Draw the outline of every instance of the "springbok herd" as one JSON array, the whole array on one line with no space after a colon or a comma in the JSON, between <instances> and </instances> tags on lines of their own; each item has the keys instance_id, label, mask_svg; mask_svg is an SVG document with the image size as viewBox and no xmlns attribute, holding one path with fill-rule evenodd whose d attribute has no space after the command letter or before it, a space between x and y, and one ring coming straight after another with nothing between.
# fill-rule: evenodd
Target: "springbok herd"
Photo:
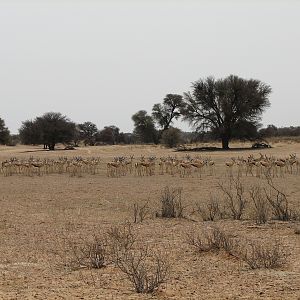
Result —
<instances>
[{"instance_id":1,"label":"springbok herd","mask_svg":"<svg viewBox=\"0 0 300 300\"><path fill-rule=\"evenodd\" d=\"M98 173L101 159L97 157L86 158L78 157L69 158L65 157L61 157L57 159L43 159L30 157L29 159L18 159L14 157L1 162L1 168L0 172L2 172L4 176L10 176L14 175L19 174L30 176L36 175L40 176L46 174L60 174L67 173L71 176L82 176L83 173L95 174Z\"/></svg>"},{"instance_id":2,"label":"springbok herd","mask_svg":"<svg viewBox=\"0 0 300 300\"><path fill-rule=\"evenodd\" d=\"M173 176L178 175L181 177L189 177L195 175L200 178L204 174L212 176L216 174L216 162L209 157L204 157L187 155L183 158L173 157L170 156L157 158L154 156L147 157L141 156L138 160L132 156L128 157L124 156L115 157L111 162L106 163L106 174L109 177L120 177L129 174L136 176L147 176L168 174ZM105 168L105 163L98 157L72 157L74 158L61 157L57 159L43 159L31 157L28 159L18 159L14 157L1 162L1 167L0 171L4 176L21 175L31 176L36 175L40 176L50 174L61 174L65 173L71 176L76 176L80 177L84 174L97 174ZM231 158L223 164L226 171L226 175L231 176L235 173L239 176L248 175L259 177L263 176L282 177L287 173L292 174L299 175L300 171L300 162L295 153L291 154L287 157L275 158L277 157L260 154L258 158L251 155L245 158L243 157Z\"/></svg>"}]
</instances>

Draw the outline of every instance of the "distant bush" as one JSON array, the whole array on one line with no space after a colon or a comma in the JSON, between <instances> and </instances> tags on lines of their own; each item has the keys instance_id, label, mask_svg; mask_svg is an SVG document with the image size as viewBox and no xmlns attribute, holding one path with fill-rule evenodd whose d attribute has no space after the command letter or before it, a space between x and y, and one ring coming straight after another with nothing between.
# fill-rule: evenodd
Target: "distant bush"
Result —
<instances>
[{"instance_id":1,"label":"distant bush","mask_svg":"<svg viewBox=\"0 0 300 300\"><path fill-rule=\"evenodd\" d=\"M274 137L294 136L300 136L300 126L295 127L291 126L289 127L285 127L277 128L277 127L273 125L269 125L265 128L263 128L259 130L259 134L263 137L265 138Z\"/></svg>"},{"instance_id":2,"label":"distant bush","mask_svg":"<svg viewBox=\"0 0 300 300\"><path fill-rule=\"evenodd\" d=\"M161 143L166 146L170 148L173 148L179 145L182 141L181 130L177 128L170 127L169 129L165 130L162 134Z\"/></svg>"}]
</instances>

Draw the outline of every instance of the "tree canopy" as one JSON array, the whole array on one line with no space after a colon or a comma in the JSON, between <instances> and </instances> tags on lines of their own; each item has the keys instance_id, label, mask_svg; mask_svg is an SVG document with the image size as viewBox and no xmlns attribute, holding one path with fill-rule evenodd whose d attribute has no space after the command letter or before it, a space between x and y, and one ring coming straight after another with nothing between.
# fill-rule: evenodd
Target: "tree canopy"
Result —
<instances>
[{"instance_id":1,"label":"tree canopy","mask_svg":"<svg viewBox=\"0 0 300 300\"><path fill-rule=\"evenodd\" d=\"M117 127L113 125L111 126L106 126L100 131L99 132L97 136L97 141L113 145L119 143L120 141L120 129Z\"/></svg>"},{"instance_id":2,"label":"tree canopy","mask_svg":"<svg viewBox=\"0 0 300 300\"><path fill-rule=\"evenodd\" d=\"M253 126L257 126L262 114L266 108L270 105L269 100L269 96L271 92L271 87L260 81L252 79L248 80L232 75L225 78L216 80L214 77L208 77L197 81L192 84L192 91L184 94L184 106L181 111L185 119L195 126L203 130L210 130L217 134L222 141L222 145L223 149L228 149L230 140L239 127L239 124L244 124L243 128L253 130Z\"/></svg>"},{"instance_id":3,"label":"tree canopy","mask_svg":"<svg viewBox=\"0 0 300 300\"><path fill-rule=\"evenodd\" d=\"M178 119L181 114L180 110L182 109L183 105L183 98L181 95L173 94L167 94L165 98L164 99L162 104L159 103L154 105L152 109L152 116L153 118L158 124L163 131L168 129L172 123L174 119Z\"/></svg>"},{"instance_id":4,"label":"tree canopy","mask_svg":"<svg viewBox=\"0 0 300 300\"><path fill-rule=\"evenodd\" d=\"M134 134L137 138L137 140L143 143L157 143L158 141L157 130L156 130L153 118L149 115L147 113L145 110L140 110L132 116L132 119L134 123Z\"/></svg>"},{"instance_id":5,"label":"tree canopy","mask_svg":"<svg viewBox=\"0 0 300 300\"><path fill-rule=\"evenodd\" d=\"M5 124L5 122L1 117L0 120L0 144L8 144L10 140L10 133L8 129Z\"/></svg>"},{"instance_id":6,"label":"tree canopy","mask_svg":"<svg viewBox=\"0 0 300 300\"><path fill-rule=\"evenodd\" d=\"M48 112L43 115L43 116L35 118L34 121L30 120L23 122L21 128L19 129L20 137L21 141L25 144L43 144L47 146L50 150L54 150L56 143L68 143L72 141L75 133L75 123L71 122L68 118L60 113Z\"/></svg>"},{"instance_id":7,"label":"tree canopy","mask_svg":"<svg viewBox=\"0 0 300 300\"><path fill-rule=\"evenodd\" d=\"M81 140L83 140L84 144L87 145L93 146L95 143L96 136L98 131L97 126L93 123L88 121L81 124L78 124L79 134Z\"/></svg>"}]
</instances>

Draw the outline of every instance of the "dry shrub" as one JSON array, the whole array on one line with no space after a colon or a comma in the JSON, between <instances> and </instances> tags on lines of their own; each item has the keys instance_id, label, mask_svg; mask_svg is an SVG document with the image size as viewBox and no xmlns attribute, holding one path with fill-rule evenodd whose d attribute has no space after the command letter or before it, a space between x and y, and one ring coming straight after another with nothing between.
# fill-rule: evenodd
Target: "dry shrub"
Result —
<instances>
[{"instance_id":1,"label":"dry shrub","mask_svg":"<svg viewBox=\"0 0 300 300\"><path fill-rule=\"evenodd\" d=\"M187 233L186 236L186 243L193 247L197 252L207 252L212 250L211 247L211 245L209 245L203 234L197 234L194 232L190 233Z\"/></svg>"},{"instance_id":2,"label":"dry shrub","mask_svg":"<svg viewBox=\"0 0 300 300\"><path fill-rule=\"evenodd\" d=\"M169 265L165 257L160 253L155 250L149 250L149 246L143 246L136 250L132 249L120 251L117 254L116 264L119 269L126 275L129 280L133 285L136 292L139 293L152 293L162 284L166 282L169 272Z\"/></svg>"},{"instance_id":3,"label":"dry shrub","mask_svg":"<svg viewBox=\"0 0 300 300\"><path fill-rule=\"evenodd\" d=\"M213 221L221 217L221 212L220 208L219 203L215 196L211 195L209 200L208 202L204 204L200 203L197 204L197 211L201 216L204 222L205 221Z\"/></svg>"},{"instance_id":4,"label":"dry shrub","mask_svg":"<svg viewBox=\"0 0 300 300\"><path fill-rule=\"evenodd\" d=\"M269 178L271 177L267 178L267 182L270 189L268 192L265 188L265 195L270 205L275 219L283 221L288 221L297 218L297 214L291 210L289 206L289 202L285 193L284 192L279 190L274 184L271 178Z\"/></svg>"},{"instance_id":5,"label":"dry shrub","mask_svg":"<svg viewBox=\"0 0 300 300\"><path fill-rule=\"evenodd\" d=\"M225 202L226 202L230 217L231 217L236 220L240 220L242 218L247 202L247 200L245 196L245 190L243 185L241 182L239 177L235 178L230 177L228 184L220 183L218 183L219 187L224 194L225 198Z\"/></svg>"},{"instance_id":6,"label":"dry shrub","mask_svg":"<svg viewBox=\"0 0 300 300\"><path fill-rule=\"evenodd\" d=\"M155 249L150 250L149 246L141 246L137 244L137 236L133 231L130 223L126 223L122 226L112 227L108 232L108 234L111 246L111 250L113 257L113 261L116 265L127 277L134 286L136 293L151 293L163 283L164 283L167 278L169 266L164 257Z\"/></svg>"},{"instance_id":7,"label":"dry shrub","mask_svg":"<svg viewBox=\"0 0 300 300\"><path fill-rule=\"evenodd\" d=\"M111 248L111 251L113 255L117 255L117 252L122 251L127 251L133 248L133 246L136 242L137 238L136 234L133 232L132 225L128 222L126 222L126 223L120 226L115 226L110 228L107 233Z\"/></svg>"},{"instance_id":8,"label":"dry shrub","mask_svg":"<svg viewBox=\"0 0 300 300\"><path fill-rule=\"evenodd\" d=\"M197 252L219 251L223 250L229 254L235 255L235 249L238 245L234 239L223 231L216 227L215 227L207 232L196 234L195 233L187 234L187 243L195 248Z\"/></svg>"},{"instance_id":9,"label":"dry shrub","mask_svg":"<svg viewBox=\"0 0 300 300\"><path fill-rule=\"evenodd\" d=\"M104 267L108 261L108 246L106 237L103 235L99 237L94 236L92 241L81 241L81 245L77 245L69 240L68 241L69 246L71 250L71 265L77 268L82 268L82 267L99 269Z\"/></svg>"},{"instance_id":10,"label":"dry shrub","mask_svg":"<svg viewBox=\"0 0 300 300\"><path fill-rule=\"evenodd\" d=\"M148 201L141 205L137 203L134 203L133 207L133 211L134 223L142 223L150 213L150 209L148 203L149 205L149 199Z\"/></svg>"},{"instance_id":11,"label":"dry shrub","mask_svg":"<svg viewBox=\"0 0 300 300\"><path fill-rule=\"evenodd\" d=\"M249 265L251 269L266 268L271 269L283 266L286 262L288 254L280 241L276 240L275 242L270 245L263 244L256 241L250 242L248 246L244 246L243 250L240 254L241 258Z\"/></svg>"},{"instance_id":12,"label":"dry shrub","mask_svg":"<svg viewBox=\"0 0 300 300\"><path fill-rule=\"evenodd\" d=\"M256 241L245 242L238 238L234 238L218 228L216 227L209 232L200 234L190 233L187 234L187 243L193 247L198 252L220 251L221 250L246 262L252 269L265 268L275 268L283 266L286 262L288 255L281 242L277 240L273 243L269 245L261 244Z\"/></svg>"},{"instance_id":13,"label":"dry shrub","mask_svg":"<svg viewBox=\"0 0 300 300\"><path fill-rule=\"evenodd\" d=\"M207 238L208 243L212 249L213 250L223 250L231 254L233 252L234 242L231 236L227 234L223 231L216 227L211 231L211 233L207 235L206 240Z\"/></svg>"},{"instance_id":14,"label":"dry shrub","mask_svg":"<svg viewBox=\"0 0 300 300\"><path fill-rule=\"evenodd\" d=\"M164 218L178 218L183 217L183 213L182 194L182 188L171 188L167 186L162 191L160 200L161 202L161 212L160 216Z\"/></svg>"},{"instance_id":15,"label":"dry shrub","mask_svg":"<svg viewBox=\"0 0 300 300\"><path fill-rule=\"evenodd\" d=\"M261 187L257 186L252 186L249 192L250 198L253 204L254 212L254 218L257 224L262 224L267 222L269 213L269 207L267 198L265 196L262 191Z\"/></svg>"},{"instance_id":16,"label":"dry shrub","mask_svg":"<svg viewBox=\"0 0 300 300\"><path fill-rule=\"evenodd\" d=\"M105 266L109 263L113 263L120 271L122 271L133 285L136 293L152 293L162 284L166 282L169 274L169 264L165 255L155 249L143 244L137 242L137 236L133 231L131 224L128 222L122 225L113 227L100 236L102 238L94 237L91 242L82 241L80 246L75 245L72 239L68 238L68 250L72 255L72 263L77 268L87 267L91 269L95 268L99 269Z\"/></svg>"}]
</instances>

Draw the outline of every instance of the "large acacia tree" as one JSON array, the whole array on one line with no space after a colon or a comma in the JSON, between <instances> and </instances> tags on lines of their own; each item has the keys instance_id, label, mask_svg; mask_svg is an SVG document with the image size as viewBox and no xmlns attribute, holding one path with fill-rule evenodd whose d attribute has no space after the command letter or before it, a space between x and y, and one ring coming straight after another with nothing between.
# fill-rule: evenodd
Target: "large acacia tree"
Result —
<instances>
[{"instance_id":1,"label":"large acacia tree","mask_svg":"<svg viewBox=\"0 0 300 300\"><path fill-rule=\"evenodd\" d=\"M192 124L202 130L210 130L216 134L222 141L222 149L228 149L230 140L233 136L234 132L238 131L239 125L247 123L251 129L250 125L257 126L265 109L270 105L269 100L269 96L271 92L271 87L258 80L251 79L247 80L233 75L231 75L225 78L216 80L214 77L208 77L192 83L192 91L184 94L184 108L181 110L185 120L187 120Z\"/></svg>"},{"instance_id":2,"label":"large acacia tree","mask_svg":"<svg viewBox=\"0 0 300 300\"><path fill-rule=\"evenodd\" d=\"M54 150L56 143L68 143L72 141L74 137L75 131L75 123L71 122L68 118L60 113L48 112L32 121L24 121L19 131L21 140L25 144L44 144L44 149L46 146L50 150Z\"/></svg>"}]
</instances>

